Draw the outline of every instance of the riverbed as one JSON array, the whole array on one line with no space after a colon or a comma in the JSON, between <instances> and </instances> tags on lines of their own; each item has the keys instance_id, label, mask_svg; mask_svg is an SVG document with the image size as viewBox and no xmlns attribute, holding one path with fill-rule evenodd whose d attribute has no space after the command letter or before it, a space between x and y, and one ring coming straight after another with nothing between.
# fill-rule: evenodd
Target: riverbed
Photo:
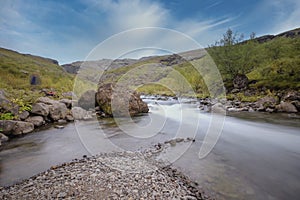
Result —
<instances>
[{"instance_id":1,"label":"riverbed","mask_svg":"<svg viewBox=\"0 0 300 200\"><path fill-rule=\"evenodd\" d=\"M300 132L299 119L285 114L245 113L233 113L228 116L213 115L209 113L200 113L197 102L192 100L180 100L170 99L166 101L154 99L146 99L150 109L149 113L132 119L107 119L84 121L80 121L66 125L64 129L56 129L52 128L27 135L13 140L3 146L0 152L0 186L10 185L44 171L54 165L70 161L75 158L80 158L85 155L93 155L104 152L135 151L146 149L158 143L163 143L173 138L195 138L195 142L181 143L171 146L157 156L157 158L171 164L182 171L195 181L210 195L218 199L297 199L300 195ZM216 144L206 157L199 159L200 148L206 144L213 144L205 139L208 133L213 130L216 134L212 136Z\"/></svg>"}]
</instances>

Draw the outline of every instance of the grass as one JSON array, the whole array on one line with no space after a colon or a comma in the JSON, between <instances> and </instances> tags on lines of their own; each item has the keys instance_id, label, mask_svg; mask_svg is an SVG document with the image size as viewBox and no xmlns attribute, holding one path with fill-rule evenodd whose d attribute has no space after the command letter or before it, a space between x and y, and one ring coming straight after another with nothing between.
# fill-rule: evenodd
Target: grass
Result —
<instances>
[{"instance_id":1,"label":"grass","mask_svg":"<svg viewBox=\"0 0 300 200\"><path fill-rule=\"evenodd\" d=\"M55 64L50 60L35 56L26 55L6 49L0 48L0 88L4 89L9 95L10 93L10 98L18 98L23 97L23 95L35 96L37 95L35 91L44 88L49 89L53 89L60 95L64 92L68 91L72 91L73 81L74 77L63 70L59 65ZM32 75L34 75L39 78L41 84L33 86L30 83L30 79Z\"/></svg>"}]
</instances>

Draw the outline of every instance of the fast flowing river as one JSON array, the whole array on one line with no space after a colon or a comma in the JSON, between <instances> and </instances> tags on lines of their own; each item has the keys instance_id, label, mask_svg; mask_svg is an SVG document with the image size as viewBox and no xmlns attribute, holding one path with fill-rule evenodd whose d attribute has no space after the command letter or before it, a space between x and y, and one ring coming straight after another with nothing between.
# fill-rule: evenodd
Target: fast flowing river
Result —
<instances>
[{"instance_id":1,"label":"fast flowing river","mask_svg":"<svg viewBox=\"0 0 300 200\"><path fill-rule=\"evenodd\" d=\"M195 102L181 101L181 105L176 100L161 101L150 99L146 99L150 108L150 113L133 119L133 123L128 119L117 119L118 126L113 119L94 120L86 122L78 122L66 125L64 129L50 129L37 132L15 139L1 147L0 156L0 185L4 186L12 184L48 169L52 166L88 155L104 152L130 150L141 150L174 138L196 137L194 143L181 142L164 150L157 158L171 163L175 167L181 170L200 185L206 193L218 199L260 199L264 200L283 199L299 199L300 195L300 119L291 119L286 115L255 113L237 113L233 116L215 117L208 113L200 113ZM212 150L206 157L199 159L199 153L201 146L207 143L204 139L210 128L214 129L217 124L221 131L216 144ZM217 119L221 123L214 123Z\"/></svg>"}]
</instances>

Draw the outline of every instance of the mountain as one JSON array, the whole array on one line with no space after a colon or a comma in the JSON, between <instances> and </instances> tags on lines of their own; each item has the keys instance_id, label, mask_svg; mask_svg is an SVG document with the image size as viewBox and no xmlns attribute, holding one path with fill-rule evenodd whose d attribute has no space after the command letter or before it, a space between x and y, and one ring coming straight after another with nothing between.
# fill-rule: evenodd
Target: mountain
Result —
<instances>
[{"instance_id":1,"label":"mountain","mask_svg":"<svg viewBox=\"0 0 300 200\"><path fill-rule=\"evenodd\" d=\"M289 38L293 38L300 37L300 28L296 28L298 29L295 29L288 31L275 35L265 35L254 39L260 43L262 43L272 40L276 38L284 37Z\"/></svg>"}]
</instances>

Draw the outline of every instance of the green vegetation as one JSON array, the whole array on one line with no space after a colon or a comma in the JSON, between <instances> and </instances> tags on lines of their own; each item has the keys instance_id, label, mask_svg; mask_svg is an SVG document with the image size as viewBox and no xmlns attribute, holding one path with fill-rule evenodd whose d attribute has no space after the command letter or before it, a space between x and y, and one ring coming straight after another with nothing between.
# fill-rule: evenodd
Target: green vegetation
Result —
<instances>
[{"instance_id":1,"label":"green vegetation","mask_svg":"<svg viewBox=\"0 0 300 200\"><path fill-rule=\"evenodd\" d=\"M15 119L15 116L11 113L0 113L0 120L11 120Z\"/></svg>"},{"instance_id":2,"label":"green vegetation","mask_svg":"<svg viewBox=\"0 0 300 200\"><path fill-rule=\"evenodd\" d=\"M215 45L207 49L207 50L214 60L222 74L225 84L228 88L232 87L232 81L237 74L246 74L250 81L257 82L250 87L258 88L265 87L273 90L294 89L296 90L300 88L300 37L294 38L279 37L264 43L258 43L254 38L245 42L239 43L240 41L233 39L230 40L236 41L228 44L223 42L219 42L220 46ZM224 39L230 37L235 38L232 34L230 28L220 41L229 41Z\"/></svg>"},{"instance_id":3,"label":"green vegetation","mask_svg":"<svg viewBox=\"0 0 300 200\"><path fill-rule=\"evenodd\" d=\"M35 56L19 54L19 53L6 49L0 48L0 87L6 90L10 94L17 90L21 90L30 91L38 90L44 88L48 89L52 88L59 94L63 92L72 90L73 82L73 76L65 72L61 67L54 63L50 60ZM30 86L30 79L33 75L37 76L41 81L41 83L35 86ZM15 98L20 98L20 96L15 96Z\"/></svg>"}]
</instances>

